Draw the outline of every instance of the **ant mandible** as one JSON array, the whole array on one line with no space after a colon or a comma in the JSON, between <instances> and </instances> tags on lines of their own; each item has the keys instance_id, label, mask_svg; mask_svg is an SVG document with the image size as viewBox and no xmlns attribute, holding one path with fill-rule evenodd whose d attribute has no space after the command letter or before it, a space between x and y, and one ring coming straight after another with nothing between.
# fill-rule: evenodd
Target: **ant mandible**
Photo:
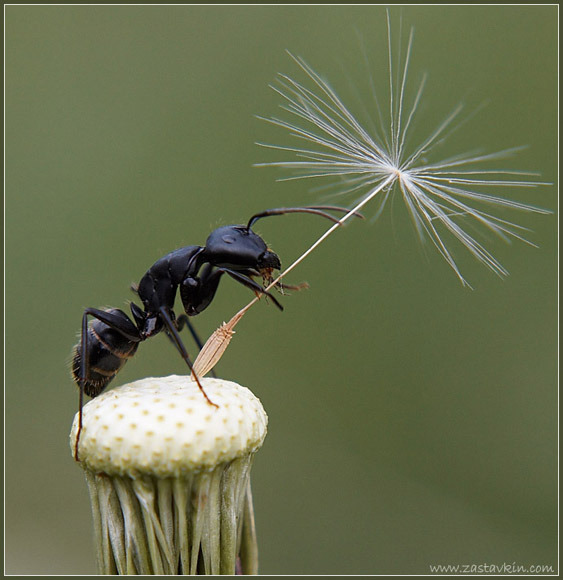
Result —
<instances>
[{"instance_id":1,"label":"ant mandible","mask_svg":"<svg viewBox=\"0 0 563 580\"><path fill-rule=\"evenodd\" d=\"M73 348L72 375L80 390L78 428L75 446L75 457L78 462L78 445L82 424L83 396L95 397L99 395L137 350L139 343L165 330L189 368L202 394L210 405L217 407L208 397L192 367L192 363L179 333L187 325L200 349L201 343L188 319L206 309L212 301L222 276L226 274L258 295L267 295L281 311L282 306L275 297L262 286L253 280L252 276L261 276L266 286L273 281L272 272L281 268L280 259L251 228L261 218L292 213L307 213L319 215L335 222L340 221L326 211L347 212L347 209L336 206L309 206L271 209L253 215L246 225L231 225L218 228L210 234L204 246L186 246L167 254L152 265L133 289L142 301L144 310L131 301L132 320L121 309L113 308L106 309L86 308L83 314L80 342ZM185 314L176 319L173 308L178 287ZM296 288L277 282L277 288ZM95 318L88 324L88 316Z\"/></svg>"}]
</instances>

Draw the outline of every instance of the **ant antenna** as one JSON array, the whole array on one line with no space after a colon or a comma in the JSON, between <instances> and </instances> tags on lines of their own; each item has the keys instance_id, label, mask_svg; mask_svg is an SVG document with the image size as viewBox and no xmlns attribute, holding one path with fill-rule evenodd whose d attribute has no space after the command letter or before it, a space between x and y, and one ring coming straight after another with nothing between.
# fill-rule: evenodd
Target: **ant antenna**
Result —
<instances>
[{"instance_id":1,"label":"ant antenna","mask_svg":"<svg viewBox=\"0 0 563 580\"><path fill-rule=\"evenodd\" d=\"M287 214L285 213L308 213L322 216L338 224L340 220L323 210L336 211L344 213L349 213L348 209L336 206L307 206L305 207L277 208L266 210L260 213L254 215L250 218L246 229L249 231L256 221L264 217ZM358 212L354 212L353 215L363 219L364 216Z\"/></svg>"}]
</instances>

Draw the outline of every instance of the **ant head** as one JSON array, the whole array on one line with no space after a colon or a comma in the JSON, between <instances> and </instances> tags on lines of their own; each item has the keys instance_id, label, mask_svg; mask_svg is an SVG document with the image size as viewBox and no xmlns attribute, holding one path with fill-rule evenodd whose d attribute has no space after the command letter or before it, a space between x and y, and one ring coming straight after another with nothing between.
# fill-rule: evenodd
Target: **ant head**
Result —
<instances>
[{"instance_id":1,"label":"ant head","mask_svg":"<svg viewBox=\"0 0 563 580\"><path fill-rule=\"evenodd\" d=\"M275 253L269 250L263 239L246 226L240 225L232 225L218 228L211 233L206 241L205 254L205 260L216 266L239 270L254 269L263 275L270 274L273 269L280 269L281 265L279 258Z\"/></svg>"},{"instance_id":2,"label":"ant head","mask_svg":"<svg viewBox=\"0 0 563 580\"><path fill-rule=\"evenodd\" d=\"M318 215L337 223L341 222L326 211L333 211L348 214L348 209L337 206L310 206L305 207L276 208L269 209L253 215L249 220L247 225L234 225L221 227L212 232L207 240L205 248L198 259L200 264L206 262L216 266L228 268L235 270L255 270L262 275L265 281L271 281L272 270L281 268L280 260L277 255L268 249L262 238L252 231L252 226L260 219L268 217L293 213L306 213ZM352 212L356 217L363 217L358 212Z\"/></svg>"}]
</instances>

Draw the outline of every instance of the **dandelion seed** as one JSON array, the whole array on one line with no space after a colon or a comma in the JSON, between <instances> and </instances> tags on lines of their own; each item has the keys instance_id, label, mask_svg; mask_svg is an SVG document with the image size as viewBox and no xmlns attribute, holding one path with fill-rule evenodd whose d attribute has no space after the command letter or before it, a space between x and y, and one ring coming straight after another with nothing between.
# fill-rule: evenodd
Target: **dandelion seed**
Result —
<instances>
[{"instance_id":1,"label":"dandelion seed","mask_svg":"<svg viewBox=\"0 0 563 580\"><path fill-rule=\"evenodd\" d=\"M475 207L475 203L543 214L552 213L544 209L491 194L497 188L532 188L549 184L531 179L538 174L507 169L479 169L478 164L505 159L522 150L522 146L491 153L470 152L433 162L425 161L428 154L442 144L472 116L460 121L463 106L459 105L438 122L433 132L415 148L409 151L409 137L427 82L425 75L414 92L414 99L407 105L407 82L414 38L414 28L410 32L404 58L395 68L392 50L390 18L387 13L388 60L389 122L386 128L373 81L372 89L379 128L368 131L324 79L300 57L290 55L307 77L307 84L302 84L280 73L277 85L272 87L284 100L282 107L292 120L274 117L261 119L289 131L292 136L307 144L295 147L259 143L265 147L293 154L298 159L257 164L291 170L294 174L281 179L307 179L332 178L338 194L360 194L352 211L357 211L373 200L381 201L376 217L382 212L391 193L400 193L421 239L429 238L464 285L468 285L444 240L444 233L453 236L476 258L499 276L504 277L508 272L486 248L466 231L470 221L506 240L515 238L532 245L522 234L525 228ZM350 214L340 219L342 224Z\"/></svg>"},{"instance_id":2,"label":"dandelion seed","mask_svg":"<svg viewBox=\"0 0 563 580\"><path fill-rule=\"evenodd\" d=\"M479 169L478 164L506 159L523 149L522 145L490 153L474 151L448 157L433 163L425 161L428 154L445 143L452 134L467 122L477 111L461 120L462 104L455 107L418 146L411 150L408 145L411 130L427 83L426 74L416 89L411 104L407 105L407 77L414 39L414 29L410 31L405 55L394 73L389 13L387 15L389 84L389 122L387 127L372 78L371 87L379 127L372 123L371 132L363 126L327 82L301 58L290 55L306 75L310 88L280 73L277 86L271 86L284 100L282 108L296 120L258 117L263 120L289 131L291 135L308 145L297 147L259 143L263 147L293 154L298 160L261 163L255 165L289 169L294 173L281 180L332 178L338 195L360 194L353 208L325 232L275 279L265 289L270 290L345 222L368 204L379 201L375 219L382 213L391 194L399 192L422 240L428 237L456 274L464 286L469 286L442 237L447 232L459 241L476 258L502 278L509 273L485 247L465 230L472 222L508 241L513 237L534 246L521 234L526 228L469 205L475 203L543 214L552 212L487 192L496 188L532 188L550 184L531 179L536 173L506 169ZM194 363L200 375L210 370L219 360L230 342L234 328L250 308L259 301L255 298L210 337Z\"/></svg>"}]
</instances>

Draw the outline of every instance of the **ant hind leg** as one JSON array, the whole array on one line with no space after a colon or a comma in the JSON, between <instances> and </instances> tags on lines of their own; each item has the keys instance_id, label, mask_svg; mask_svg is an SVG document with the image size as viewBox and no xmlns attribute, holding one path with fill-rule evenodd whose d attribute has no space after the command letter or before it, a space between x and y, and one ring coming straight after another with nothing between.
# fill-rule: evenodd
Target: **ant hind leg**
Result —
<instances>
[{"instance_id":1,"label":"ant hind leg","mask_svg":"<svg viewBox=\"0 0 563 580\"><path fill-rule=\"evenodd\" d=\"M138 344L142 339L137 328L125 314L120 309L102 310L91 308L86 308L82 316L81 339L74 352L73 369L74 378L79 387L79 411L78 424L75 445L75 460L80 462L78 451L80 436L83 426L83 406L85 393L92 397L98 396L120 369L128 358L134 354ZM111 364L95 370L96 378L91 376L90 359L91 355L89 337L93 340L97 340L104 345L106 352L106 360L110 360ZM105 325L101 330L97 329L98 334L105 336L106 343L102 343L99 336L94 330L90 331L87 316L91 316ZM111 329L117 333L118 342L115 337L109 343L104 329Z\"/></svg>"}]
</instances>

